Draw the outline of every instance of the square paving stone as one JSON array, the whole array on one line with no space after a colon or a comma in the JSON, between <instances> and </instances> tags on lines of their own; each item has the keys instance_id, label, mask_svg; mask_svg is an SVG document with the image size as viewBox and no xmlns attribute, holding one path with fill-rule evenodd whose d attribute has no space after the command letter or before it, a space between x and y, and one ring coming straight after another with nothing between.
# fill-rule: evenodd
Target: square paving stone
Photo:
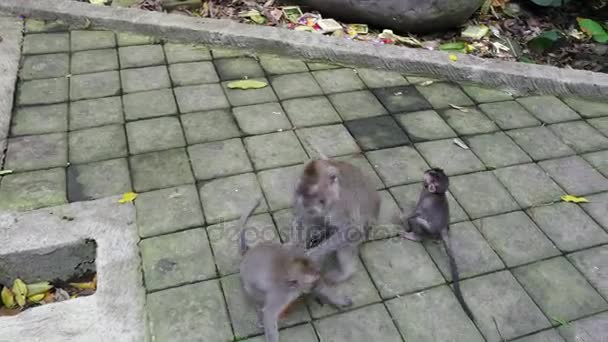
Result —
<instances>
[{"instance_id":1,"label":"square paving stone","mask_svg":"<svg viewBox=\"0 0 608 342\"><path fill-rule=\"evenodd\" d=\"M48 32L58 32L66 31L70 28L66 23L60 20L49 20L49 21L34 19L25 19L25 33Z\"/></svg>"},{"instance_id":2,"label":"square paving stone","mask_svg":"<svg viewBox=\"0 0 608 342\"><path fill-rule=\"evenodd\" d=\"M410 84L418 84L430 82L429 86L430 85L436 82L441 82L441 80L436 78L426 77L421 76L409 75L405 74L407 75L405 75Z\"/></svg>"},{"instance_id":3,"label":"square paving stone","mask_svg":"<svg viewBox=\"0 0 608 342\"><path fill-rule=\"evenodd\" d=\"M569 255L568 258L575 266L587 279L604 297L608 297L608 263L605 262L608 260L608 246L604 245L599 247L577 252Z\"/></svg>"},{"instance_id":4,"label":"square paving stone","mask_svg":"<svg viewBox=\"0 0 608 342\"><path fill-rule=\"evenodd\" d=\"M76 74L91 73L112 70L116 70L119 68L117 52L116 49L105 49L101 50L96 50L75 52L71 58L71 73Z\"/></svg>"},{"instance_id":5,"label":"square paving stone","mask_svg":"<svg viewBox=\"0 0 608 342\"><path fill-rule=\"evenodd\" d=\"M361 152L355 141L347 130L343 125L332 125L330 126L325 126L306 128L297 130L296 133L301 140L304 147L310 156L317 155L317 150L329 157L333 157Z\"/></svg>"},{"instance_id":6,"label":"square paving stone","mask_svg":"<svg viewBox=\"0 0 608 342\"><path fill-rule=\"evenodd\" d=\"M137 155L130 157L130 163L134 186L134 191L139 192L175 186L194 182L194 178L191 171L188 157L184 148L183 148Z\"/></svg>"},{"instance_id":7,"label":"square paving stone","mask_svg":"<svg viewBox=\"0 0 608 342\"><path fill-rule=\"evenodd\" d=\"M152 119L135 121L126 124L126 129L129 145L130 154L137 154L168 149L185 146L186 144L182 131L179 119L175 117L164 117Z\"/></svg>"},{"instance_id":8,"label":"square paving stone","mask_svg":"<svg viewBox=\"0 0 608 342\"><path fill-rule=\"evenodd\" d=\"M412 183L421 181L424 172L429 168L424 160L413 147L407 146L398 147L374 151L365 153L374 168L378 173L386 186L391 186Z\"/></svg>"},{"instance_id":9,"label":"square paving stone","mask_svg":"<svg viewBox=\"0 0 608 342\"><path fill-rule=\"evenodd\" d=\"M11 138L8 141L5 164L5 169L16 171L25 171L39 169L44 169L54 167L63 167L67 165L67 140L66 133L51 133L53 134L34 135Z\"/></svg>"},{"instance_id":10,"label":"square paving stone","mask_svg":"<svg viewBox=\"0 0 608 342\"><path fill-rule=\"evenodd\" d=\"M336 94L332 94L328 96L334 107L344 120L351 120L365 118L387 114L386 110L382 105L370 91L364 90L366 91L359 91Z\"/></svg>"},{"instance_id":11,"label":"square paving stone","mask_svg":"<svg viewBox=\"0 0 608 342\"><path fill-rule=\"evenodd\" d=\"M343 69L313 71L312 74L322 89L326 94L333 93L365 89L365 86L361 80L353 69L341 68Z\"/></svg>"},{"instance_id":12,"label":"square paving stone","mask_svg":"<svg viewBox=\"0 0 608 342\"><path fill-rule=\"evenodd\" d=\"M573 150L562 142L548 127L531 127L508 131L507 134L525 151L535 160L540 160L560 157L575 154Z\"/></svg>"},{"instance_id":13,"label":"square paving stone","mask_svg":"<svg viewBox=\"0 0 608 342\"><path fill-rule=\"evenodd\" d=\"M491 172L481 172L479 173L471 174L452 177L450 181L450 188L455 197L471 218L478 218L516 210L520 208L508 192Z\"/></svg>"},{"instance_id":14,"label":"square paving stone","mask_svg":"<svg viewBox=\"0 0 608 342\"><path fill-rule=\"evenodd\" d=\"M111 48L116 47L116 42L115 37L113 32L109 31L85 31L75 30L71 32L71 50L74 51L87 50L107 48Z\"/></svg>"},{"instance_id":15,"label":"square paving stone","mask_svg":"<svg viewBox=\"0 0 608 342\"><path fill-rule=\"evenodd\" d=\"M70 69L69 62L69 54L61 53L59 54L48 54L42 55L26 56L23 61L19 76L22 80L26 80L44 78L48 78L64 76L68 74Z\"/></svg>"},{"instance_id":16,"label":"square paving stone","mask_svg":"<svg viewBox=\"0 0 608 342\"><path fill-rule=\"evenodd\" d=\"M239 251L240 238L243 227L239 226L237 221L226 222L226 220L221 220L218 224L207 227L208 236L213 249L218 271L222 276L239 272L239 266L242 258ZM251 247L262 241L272 241L279 242L279 238L273 222L269 214L265 213L260 215L252 216L248 221L246 227L247 228L246 241L247 245ZM250 206L255 196L244 198L243 206L247 200L247 206Z\"/></svg>"},{"instance_id":17,"label":"square paving stone","mask_svg":"<svg viewBox=\"0 0 608 342\"><path fill-rule=\"evenodd\" d=\"M136 34L128 32L117 32L116 37L118 46L126 46L141 45L154 44L159 43L160 40L156 37L152 36Z\"/></svg>"},{"instance_id":18,"label":"square paving stone","mask_svg":"<svg viewBox=\"0 0 608 342\"><path fill-rule=\"evenodd\" d=\"M409 83L402 75L397 72L389 71L378 69L372 69L362 68L357 70L358 74L368 88L378 88L399 86L408 85Z\"/></svg>"},{"instance_id":19,"label":"square paving stone","mask_svg":"<svg viewBox=\"0 0 608 342\"><path fill-rule=\"evenodd\" d=\"M18 86L17 105L25 105L48 104L62 102L66 102L68 99L68 78L62 77L57 78L25 81Z\"/></svg>"},{"instance_id":20,"label":"square paving stone","mask_svg":"<svg viewBox=\"0 0 608 342\"><path fill-rule=\"evenodd\" d=\"M582 117L587 118L597 117L604 116L608 116L608 102L588 100L586 99L570 97L566 97L561 99L568 105L579 113Z\"/></svg>"},{"instance_id":21,"label":"square paving stone","mask_svg":"<svg viewBox=\"0 0 608 342\"><path fill-rule=\"evenodd\" d=\"M109 125L69 132L69 161L72 163L81 163L125 157L127 154L127 143L124 129L122 125Z\"/></svg>"},{"instance_id":22,"label":"square paving stone","mask_svg":"<svg viewBox=\"0 0 608 342\"><path fill-rule=\"evenodd\" d=\"M500 90L483 87L479 86L469 85L463 85L462 88L467 95L471 98L477 103L482 103L503 101L510 100L513 98L511 94Z\"/></svg>"},{"instance_id":23,"label":"square paving stone","mask_svg":"<svg viewBox=\"0 0 608 342\"><path fill-rule=\"evenodd\" d=\"M258 179L267 199L270 209L273 211L286 208L291 207L293 203L293 194L295 190L295 185L302 173L303 169L303 165L297 165L288 167L263 171L258 174Z\"/></svg>"},{"instance_id":24,"label":"square paving stone","mask_svg":"<svg viewBox=\"0 0 608 342\"><path fill-rule=\"evenodd\" d=\"M488 103L479 105L479 108L502 129L512 129L534 126L538 126L542 123L529 113L525 108L515 101L504 101L506 102Z\"/></svg>"},{"instance_id":25,"label":"square paving stone","mask_svg":"<svg viewBox=\"0 0 608 342\"><path fill-rule=\"evenodd\" d=\"M340 294L345 295L351 298L353 302L353 306L348 309L364 306L372 303L376 303L382 301L370 277L366 271L361 261L357 258L357 272L350 278L344 282L334 287L333 292ZM315 301L310 301L309 305L312 316L316 319L333 314L339 313L341 311L330 305L322 305Z\"/></svg>"},{"instance_id":26,"label":"square paving stone","mask_svg":"<svg viewBox=\"0 0 608 342\"><path fill-rule=\"evenodd\" d=\"M434 342L439 341L469 341L481 342L485 341L475 326L467 317L453 293L448 286L441 286L426 291L394 299L386 302L388 309L404 337L406 341ZM437 325L439 321L443 323Z\"/></svg>"},{"instance_id":27,"label":"square paving stone","mask_svg":"<svg viewBox=\"0 0 608 342\"><path fill-rule=\"evenodd\" d=\"M172 232L184 229L204 225L204 220L196 187L192 184L165 189L140 193L135 203L137 214L137 225L139 229L139 235L143 238Z\"/></svg>"},{"instance_id":28,"label":"square paving stone","mask_svg":"<svg viewBox=\"0 0 608 342\"><path fill-rule=\"evenodd\" d=\"M287 243L291 240L292 222L293 218L292 209L283 209L272 213L273 218L276 224L278 233L280 238L283 243Z\"/></svg>"},{"instance_id":29,"label":"square paving stone","mask_svg":"<svg viewBox=\"0 0 608 342\"><path fill-rule=\"evenodd\" d=\"M608 178L608 149L603 151L595 152L586 154L582 156L582 157L601 173Z\"/></svg>"},{"instance_id":30,"label":"square paving stone","mask_svg":"<svg viewBox=\"0 0 608 342\"><path fill-rule=\"evenodd\" d=\"M464 106L470 106L474 105L473 101L455 84L440 82L438 83L434 83L428 86L416 86L418 92L422 94L435 109L447 108L451 105Z\"/></svg>"},{"instance_id":31,"label":"square paving stone","mask_svg":"<svg viewBox=\"0 0 608 342\"><path fill-rule=\"evenodd\" d=\"M178 87L174 89L175 94L179 108L181 113L219 109L231 107L230 106L222 89L218 84L205 84L202 85Z\"/></svg>"},{"instance_id":32,"label":"square paving stone","mask_svg":"<svg viewBox=\"0 0 608 342\"><path fill-rule=\"evenodd\" d=\"M580 119L579 115L556 97L552 96L533 96L531 97L518 98L517 101L523 106L532 114L540 120L546 123L555 123L565 121Z\"/></svg>"},{"instance_id":33,"label":"square paving stone","mask_svg":"<svg viewBox=\"0 0 608 342\"><path fill-rule=\"evenodd\" d=\"M555 133L555 134L561 138L564 143L580 153L591 152L608 148L608 139L587 123L583 121L578 121L574 122L571 122L555 124L548 127Z\"/></svg>"},{"instance_id":34,"label":"square paving stone","mask_svg":"<svg viewBox=\"0 0 608 342\"><path fill-rule=\"evenodd\" d=\"M169 64L185 62L204 61L208 61L211 60L211 54L208 48L202 45L190 44L169 43L165 43L164 48L167 61Z\"/></svg>"},{"instance_id":35,"label":"square paving stone","mask_svg":"<svg viewBox=\"0 0 608 342\"><path fill-rule=\"evenodd\" d=\"M488 168L498 168L510 165L532 162L532 160L525 152L506 135L502 132L495 133L475 136L466 138L465 142L472 150L483 162Z\"/></svg>"},{"instance_id":36,"label":"square paving stone","mask_svg":"<svg viewBox=\"0 0 608 342\"><path fill-rule=\"evenodd\" d=\"M59 205L67 203L65 168L55 168L54 169L26 172L9 174L0 178L0 209L5 210L18 210L22 211Z\"/></svg>"},{"instance_id":37,"label":"square paving stone","mask_svg":"<svg viewBox=\"0 0 608 342\"><path fill-rule=\"evenodd\" d=\"M498 253L508 267L512 267L558 255L561 253L524 212L519 211L501 215L483 218L474 222L496 253Z\"/></svg>"},{"instance_id":38,"label":"square paving stone","mask_svg":"<svg viewBox=\"0 0 608 342\"><path fill-rule=\"evenodd\" d=\"M351 164L360 170L369 180L375 187L377 189L381 189L385 187L382 181L374 169L367 160L364 155L360 154L353 154L355 155L344 156L335 158L335 160L340 161L346 162Z\"/></svg>"},{"instance_id":39,"label":"square paving stone","mask_svg":"<svg viewBox=\"0 0 608 342\"><path fill-rule=\"evenodd\" d=\"M223 294L217 279L148 294L146 308L149 319L150 335L155 341L162 342L174 341L176 336L185 341L231 341L233 337L226 308L224 304Z\"/></svg>"},{"instance_id":40,"label":"square paving stone","mask_svg":"<svg viewBox=\"0 0 608 342\"><path fill-rule=\"evenodd\" d=\"M111 124L118 124L124 122L123 109L121 98L117 96L118 97L109 97L97 99L84 100L70 103L69 116L69 122L70 130L75 130Z\"/></svg>"},{"instance_id":41,"label":"square paving stone","mask_svg":"<svg viewBox=\"0 0 608 342\"><path fill-rule=\"evenodd\" d=\"M390 188L390 191L396 199L402 212L406 214L413 213L419 197L420 192L423 188L422 183L413 184ZM468 216L450 192L447 192L448 203L450 210L450 223L453 223L468 220Z\"/></svg>"},{"instance_id":42,"label":"square paving stone","mask_svg":"<svg viewBox=\"0 0 608 342\"><path fill-rule=\"evenodd\" d=\"M308 68L304 62L300 60L280 56L270 55L263 55L259 57L260 63L264 70L269 74L287 74L292 73L307 72Z\"/></svg>"},{"instance_id":43,"label":"square paving stone","mask_svg":"<svg viewBox=\"0 0 608 342\"><path fill-rule=\"evenodd\" d=\"M380 198L380 210L378 220L375 226L372 229L368 241L396 237L403 229L401 225L396 222L395 217L400 211L399 207L388 190L378 191Z\"/></svg>"},{"instance_id":44,"label":"square paving stone","mask_svg":"<svg viewBox=\"0 0 608 342\"><path fill-rule=\"evenodd\" d=\"M197 228L181 232L145 239L140 242L140 247L145 284L148 291L152 291L208 279L216 276L215 265L205 230L201 228Z\"/></svg>"},{"instance_id":45,"label":"square paving stone","mask_svg":"<svg viewBox=\"0 0 608 342\"><path fill-rule=\"evenodd\" d=\"M383 116L377 117L350 121L344 123L364 150L371 150L391 147L410 143L407 137L391 116Z\"/></svg>"},{"instance_id":46,"label":"square paving stone","mask_svg":"<svg viewBox=\"0 0 608 342\"><path fill-rule=\"evenodd\" d=\"M602 339L605 339L607 326L608 326L608 313L602 313L579 320L568 325L559 327L559 332L567 342L590 341L599 341L603 342Z\"/></svg>"},{"instance_id":47,"label":"square paving stone","mask_svg":"<svg viewBox=\"0 0 608 342\"><path fill-rule=\"evenodd\" d=\"M314 96L316 97L301 98L284 101L283 100L282 105L294 126L299 127L303 127L320 125L337 123L342 120L327 98L323 96Z\"/></svg>"},{"instance_id":48,"label":"square paving stone","mask_svg":"<svg viewBox=\"0 0 608 342\"><path fill-rule=\"evenodd\" d=\"M608 217L605 212L608 212L608 193L596 194L598 195L586 196L590 203L581 203L581 207L603 227L608 232Z\"/></svg>"},{"instance_id":49,"label":"square paving stone","mask_svg":"<svg viewBox=\"0 0 608 342\"><path fill-rule=\"evenodd\" d=\"M398 238L393 239L374 241L363 244L361 248L361 256L369 272L379 291L382 298L389 298L411 292L443 283L444 279L423 247L420 243ZM404 273L408 275L407 282L403 278Z\"/></svg>"},{"instance_id":50,"label":"square paving stone","mask_svg":"<svg viewBox=\"0 0 608 342\"><path fill-rule=\"evenodd\" d=\"M558 257L512 270L515 276L548 317L557 318L569 321L608 309L608 303L592 288L584 277L563 257Z\"/></svg>"},{"instance_id":51,"label":"square paving stone","mask_svg":"<svg viewBox=\"0 0 608 342\"><path fill-rule=\"evenodd\" d=\"M336 315L314 322L317 331L322 341L339 341L362 342L376 341L391 342L398 342L402 341L399 333L385 307L381 304L377 304L369 306L339 315ZM365 322L365 324L360 323Z\"/></svg>"},{"instance_id":52,"label":"square paving stone","mask_svg":"<svg viewBox=\"0 0 608 342\"><path fill-rule=\"evenodd\" d=\"M221 279L222 287L227 300L227 305L235 335L237 339L257 334L263 333L264 329L258 323L258 317L254 301L249 298L244 291L239 274L234 274ZM310 321L310 317L305 305L300 303L282 320L278 322L279 327L289 326L300 323Z\"/></svg>"},{"instance_id":53,"label":"square paving stone","mask_svg":"<svg viewBox=\"0 0 608 342\"><path fill-rule=\"evenodd\" d=\"M67 184L68 198L70 202L82 201L96 199L109 196L121 194L131 191L131 184L127 160L124 158L84 164L70 165L67 169Z\"/></svg>"},{"instance_id":54,"label":"square paving stone","mask_svg":"<svg viewBox=\"0 0 608 342\"><path fill-rule=\"evenodd\" d=\"M543 161L538 164L563 188L569 193L575 195L583 195L608 190L608 180L604 177L579 156L574 156L565 158Z\"/></svg>"},{"instance_id":55,"label":"square paving stone","mask_svg":"<svg viewBox=\"0 0 608 342\"><path fill-rule=\"evenodd\" d=\"M521 338L515 340L513 341L520 342L566 342L559 334L557 330L551 329L553 330L547 330L543 331Z\"/></svg>"},{"instance_id":56,"label":"square paving stone","mask_svg":"<svg viewBox=\"0 0 608 342\"><path fill-rule=\"evenodd\" d=\"M597 129L602 133L607 136L608 136L608 118L606 117L601 117L603 118L598 118L587 120L589 124L590 124Z\"/></svg>"},{"instance_id":57,"label":"square paving stone","mask_svg":"<svg viewBox=\"0 0 608 342\"><path fill-rule=\"evenodd\" d=\"M264 104L253 105L233 108L233 113L237 121L239 126L244 133L248 135L261 134L291 129L291 124L282 109L279 103L266 103Z\"/></svg>"},{"instance_id":58,"label":"square paving stone","mask_svg":"<svg viewBox=\"0 0 608 342\"><path fill-rule=\"evenodd\" d=\"M215 60L214 63L217 69L219 75L222 80L229 80L246 79L260 77L264 77L264 72L256 60L249 57L241 57L237 58L230 58Z\"/></svg>"},{"instance_id":59,"label":"square paving stone","mask_svg":"<svg viewBox=\"0 0 608 342\"><path fill-rule=\"evenodd\" d=\"M553 202L559 200L560 196L564 194L560 187L536 164L524 164L495 170L494 173L500 181L508 190L522 208L527 208Z\"/></svg>"},{"instance_id":60,"label":"square paving stone","mask_svg":"<svg viewBox=\"0 0 608 342\"><path fill-rule=\"evenodd\" d=\"M192 63L182 63L169 65L169 70L173 84L179 86L198 84L213 83L219 82L219 78L215 70L214 65L210 62L194 62Z\"/></svg>"},{"instance_id":61,"label":"square paving stone","mask_svg":"<svg viewBox=\"0 0 608 342\"><path fill-rule=\"evenodd\" d=\"M333 64L324 63L318 62L308 62L306 63L310 70L314 71L319 70L324 70L341 68L341 66Z\"/></svg>"},{"instance_id":62,"label":"square paving stone","mask_svg":"<svg viewBox=\"0 0 608 342\"><path fill-rule=\"evenodd\" d=\"M128 68L141 67L155 65L165 64L165 58L162 46L158 45L141 45L137 46L120 47L118 50L121 68L125 69Z\"/></svg>"},{"instance_id":63,"label":"square paving stone","mask_svg":"<svg viewBox=\"0 0 608 342\"><path fill-rule=\"evenodd\" d=\"M276 76L271 78L272 86L280 99L283 100L300 97L305 97L318 95L322 95L324 93L310 73L299 73L297 74L292 74Z\"/></svg>"},{"instance_id":64,"label":"square paving stone","mask_svg":"<svg viewBox=\"0 0 608 342\"><path fill-rule=\"evenodd\" d=\"M502 341L495 326L498 325L501 334L506 339L510 339L528 334L542 329L549 328L551 324L509 271L503 271L463 281L461 285L463 296L477 320L476 324L486 339L486 341Z\"/></svg>"},{"instance_id":65,"label":"square paving stone","mask_svg":"<svg viewBox=\"0 0 608 342\"><path fill-rule=\"evenodd\" d=\"M447 109L442 111L441 114L448 124L460 135L469 135L487 133L493 132L499 130L495 123L486 117L483 113L476 109L471 107L466 109L467 113L457 109Z\"/></svg>"},{"instance_id":66,"label":"square paving stone","mask_svg":"<svg viewBox=\"0 0 608 342\"><path fill-rule=\"evenodd\" d=\"M10 131L12 136L19 135L23 135L49 133L62 132L67 131L68 121L68 107L66 103L52 105L23 107L16 110L12 118Z\"/></svg>"},{"instance_id":67,"label":"square paving stone","mask_svg":"<svg viewBox=\"0 0 608 342\"><path fill-rule=\"evenodd\" d=\"M450 241L460 277L464 279L485 273L496 271L505 268L504 264L488 243L470 221L466 221L450 225ZM425 241L424 244L427 248L428 252L446 279L452 282L452 278L448 258L443 245L434 241Z\"/></svg>"},{"instance_id":68,"label":"square paving stone","mask_svg":"<svg viewBox=\"0 0 608 342\"><path fill-rule=\"evenodd\" d=\"M24 37L22 50L23 54L39 54L61 52L68 52L70 48L70 39L68 33L42 33L40 34L29 34Z\"/></svg>"},{"instance_id":69,"label":"square paving stone","mask_svg":"<svg viewBox=\"0 0 608 342\"><path fill-rule=\"evenodd\" d=\"M225 48L214 47L211 51L214 59L225 58L229 58L245 56L248 52L245 50L241 50Z\"/></svg>"},{"instance_id":70,"label":"square paving stone","mask_svg":"<svg viewBox=\"0 0 608 342\"><path fill-rule=\"evenodd\" d=\"M92 98L99 98L109 96L118 95L121 89L120 84L119 75L117 71L109 71L105 72L95 73L89 74L75 75L70 78L70 100L78 100Z\"/></svg>"},{"instance_id":71,"label":"square paving stone","mask_svg":"<svg viewBox=\"0 0 608 342\"><path fill-rule=\"evenodd\" d=\"M213 180L203 184L200 188L200 195L203 205L205 216L209 223L215 223L228 221L238 218L242 213L243 208L250 205L255 198L263 195L255 175L251 173L222 178ZM254 212L259 213L265 212L269 209L263 199Z\"/></svg>"},{"instance_id":72,"label":"square paving stone","mask_svg":"<svg viewBox=\"0 0 608 342\"><path fill-rule=\"evenodd\" d=\"M419 143L415 145L422 155L429 163L431 167L442 168L448 176L477 171L484 170L485 168L481 161L469 150L464 149L455 144L452 139Z\"/></svg>"},{"instance_id":73,"label":"square paving stone","mask_svg":"<svg viewBox=\"0 0 608 342\"><path fill-rule=\"evenodd\" d=\"M228 84L232 82L229 81L224 83L223 81L222 86L231 105L236 106L242 106L263 103L270 102L274 102L278 101L277 97L270 86L258 89L250 89L246 90L240 89L232 89L228 88ZM255 78L256 81L269 82L264 78Z\"/></svg>"},{"instance_id":74,"label":"square paving stone","mask_svg":"<svg viewBox=\"0 0 608 342\"><path fill-rule=\"evenodd\" d=\"M568 252L608 242L608 234L603 230L581 209L576 204L562 202L551 205L533 208L528 211L532 218L551 240L562 250Z\"/></svg>"},{"instance_id":75,"label":"square paving stone","mask_svg":"<svg viewBox=\"0 0 608 342\"><path fill-rule=\"evenodd\" d=\"M315 331L310 324L305 324L301 325L279 330L279 336L280 340L285 341L312 342L318 342ZM255 337L244 340L242 341L246 342L265 342L265 336L260 335Z\"/></svg>"},{"instance_id":76,"label":"square paving stone","mask_svg":"<svg viewBox=\"0 0 608 342\"><path fill-rule=\"evenodd\" d=\"M196 180L204 180L253 171L252 167L244 147L239 138L227 140L205 143L188 146L188 152Z\"/></svg>"},{"instance_id":77,"label":"square paving stone","mask_svg":"<svg viewBox=\"0 0 608 342\"><path fill-rule=\"evenodd\" d=\"M406 132L411 140L416 142L456 137L456 134L444 120L440 117L438 113L432 110L426 110L428 111L423 111L406 114L401 114L395 117Z\"/></svg>"},{"instance_id":78,"label":"square paving stone","mask_svg":"<svg viewBox=\"0 0 608 342\"><path fill-rule=\"evenodd\" d=\"M379 88L372 90L375 95L388 110L391 113L410 112L419 111L432 108L431 106L423 96L418 91L414 86L397 86L399 87Z\"/></svg>"},{"instance_id":79,"label":"square paving stone","mask_svg":"<svg viewBox=\"0 0 608 342\"><path fill-rule=\"evenodd\" d=\"M193 144L239 137L241 134L229 110L224 109L205 112L191 113L180 116L182 124L188 144Z\"/></svg>"},{"instance_id":80,"label":"square paving stone","mask_svg":"<svg viewBox=\"0 0 608 342\"><path fill-rule=\"evenodd\" d=\"M126 93L137 92L152 90L172 87L167 69L167 67L163 65L164 66L156 66L123 70L120 71L123 91ZM176 89L176 96L177 94L177 88Z\"/></svg>"},{"instance_id":81,"label":"square paving stone","mask_svg":"<svg viewBox=\"0 0 608 342\"><path fill-rule=\"evenodd\" d=\"M177 114L177 106L173 92L169 89L164 89L162 90L155 90L147 92L143 92L123 95L123 99L125 116L127 120L134 120L159 116ZM176 95L177 93L179 88L176 88Z\"/></svg>"},{"instance_id":82,"label":"square paving stone","mask_svg":"<svg viewBox=\"0 0 608 342\"><path fill-rule=\"evenodd\" d=\"M308 159L298 140L293 132L281 132L249 137L245 138L245 144L256 170L264 169L295 164L302 163Z\"/></svg>"}]
</instances>

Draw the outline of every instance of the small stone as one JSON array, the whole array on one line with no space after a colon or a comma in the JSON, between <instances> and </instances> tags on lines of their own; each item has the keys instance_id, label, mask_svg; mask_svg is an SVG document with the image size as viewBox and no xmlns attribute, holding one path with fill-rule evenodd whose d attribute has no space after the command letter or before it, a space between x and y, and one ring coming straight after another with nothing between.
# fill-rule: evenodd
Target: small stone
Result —
<instances>
[{"instance_id":1,"label":"small stone","mask_svg":"<svg viewBox=\"0 0 608 342\"><path fill-rule=\"evenodd\" d=\"M176 149L137 155L130 157L130 163L133 181L133 185L136 192L140 192L192 183L194 180L187 155L184 147Z\"/></svg>"},{"instance_id":2,"label":"small stone","mask_svg":"<svg viewBox=\"0 0 608 342\"><path fill-rule=\"evenodd\" d=\"M31 210L43 207L48 207L55 206L67 203L66 193L65 172L65 168L56 168L52 169L9 174L4 176L0 179L0 209L5 210L21 210L19 211Z\"/></svg>"}]
</instances>

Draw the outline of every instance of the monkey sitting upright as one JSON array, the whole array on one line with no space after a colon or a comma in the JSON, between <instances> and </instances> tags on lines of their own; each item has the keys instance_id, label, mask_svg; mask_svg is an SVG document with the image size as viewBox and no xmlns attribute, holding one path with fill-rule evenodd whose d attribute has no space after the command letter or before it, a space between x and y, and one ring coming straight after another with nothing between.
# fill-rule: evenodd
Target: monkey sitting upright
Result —
<instances>
[{"instance_id":1,"label":"monkey sitting upright","mask_svg":"<svg viewBox=\"0 0 608 342\"><path fill-rule=\"evenodd\" d=\"M406 217L402 215L400 218L404 229L402 236L407 239L415 241L420 241L426 238L435 239L441 239L449 261L454 288L455 295L469 318L474 321L474 316L462 296L459 284L459 277L456 263L454 258L449 236L449 207L446 193L449 186L449 179L442 169L434 168L429 170L425 171L423 178L423 188L416 206L414 212L410 215Z\"/></svg>"},{"instance_id":2,"label":"monkey sitting upright","mask_svg":"<svg viewBox=\"0 0 608 342\"><path fill-rule=\"evenodd\" d=\"M311 293L323 303L334 305L340 309L352 306L352 300L348 297L335 294L324 282L320 270L316 265L305 253L304 249L292 245L273 242L263 242L249 248L246 242L246 230L242 229L245 225L248 218L259 203L259 198L253 207L242 216L239 223L242 230L240 238L240 252L243 257L240 266L240 273L242 284L246 294L255 302L259 320L263 325L267 342L279 342L278 320L290 306L302 296Z\"/></svg>"}]
</instances>

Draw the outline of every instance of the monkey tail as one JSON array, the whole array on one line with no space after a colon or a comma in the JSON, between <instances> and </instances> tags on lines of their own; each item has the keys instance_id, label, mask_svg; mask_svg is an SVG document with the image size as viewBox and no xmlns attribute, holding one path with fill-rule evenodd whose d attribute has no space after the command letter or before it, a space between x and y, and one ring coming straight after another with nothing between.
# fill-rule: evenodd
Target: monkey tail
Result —
<instances>
[{"instance_id":1,"label":"monkey tail","mask_svg":"<svg viewBox=\"0 0 608 342\"><path fill-rule=\"evenodd\" d=\"M449 229L443 229L441 232L441 238L448 257L451 274L454 287L454 291L457 299L465 312L470 319L475 323L475 319L470 309L466 303L462 295L459 282L460 282L457 266L455 261L451 247L449 235Z\"/></svg>"},{"instance_id":2,"label":"monkey tail","mask_svg":"<svg viewBox=\"0 0 608 342\"><path fill-rule=\"evenodd\" d=\"M246 230L245 226L249 217L250 217L261 201L261 197L257 197L250 207L245 211L244 211L239 220L237 226L241 231L240 236L239 247L239 251L242 256L248 251L249 247L246 240Z\"/></svg>"}]
</instances>

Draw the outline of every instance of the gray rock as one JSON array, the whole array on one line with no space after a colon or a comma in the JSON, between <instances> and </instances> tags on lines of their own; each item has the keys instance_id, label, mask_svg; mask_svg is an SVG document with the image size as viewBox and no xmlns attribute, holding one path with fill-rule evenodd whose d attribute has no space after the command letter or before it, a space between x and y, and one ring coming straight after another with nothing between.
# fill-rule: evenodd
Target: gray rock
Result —
<instances>
[{"instance_id":1,"label":"gray rock","mask_svg":"<svg viewBox=\"0 0 608 342\"><path fill-rule=\"evenodd\" d=\"M382 28L393 29L400 32L423 32L436 31L457 26L465 22L481 5L482 0L430 0L426 1L408 0L380 0L376 1L362 0L298 0L293 2L313 8L319 11L326 17L333 17L352 22L362 22Z\"/></svg>"}]
</instances>

